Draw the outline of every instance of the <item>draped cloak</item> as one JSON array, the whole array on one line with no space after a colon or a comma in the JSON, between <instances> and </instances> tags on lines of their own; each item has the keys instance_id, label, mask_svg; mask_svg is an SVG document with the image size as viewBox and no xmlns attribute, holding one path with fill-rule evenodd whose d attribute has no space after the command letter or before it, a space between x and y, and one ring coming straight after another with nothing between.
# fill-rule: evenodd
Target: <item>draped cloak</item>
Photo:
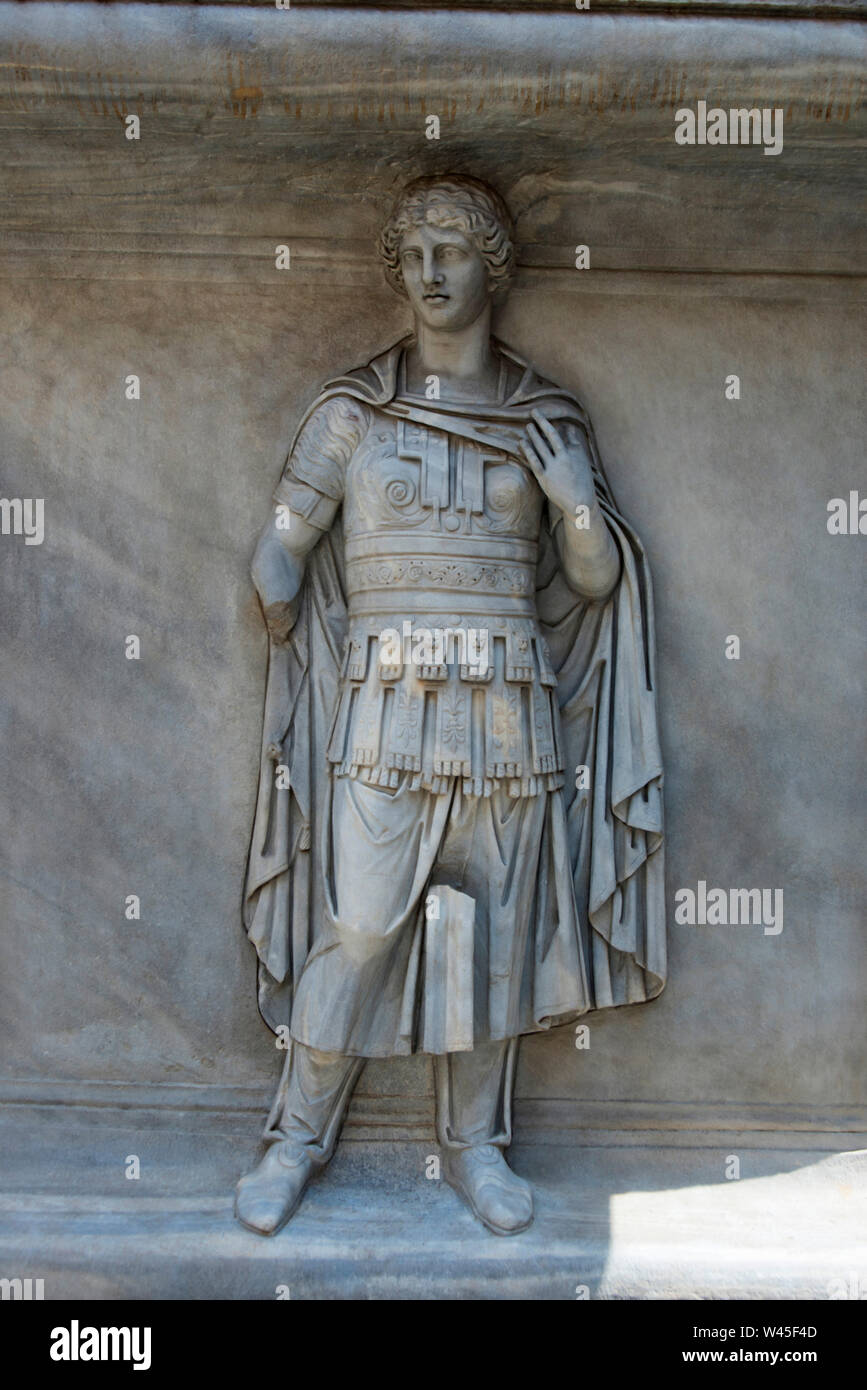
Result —
<instances>
[{"instance_id":1,"label":"draped cloak","mask_svg":"<svg viewBox=\"0 0 867 1390\"><path fill-rule=\"evenodd\" d=\"M496 351L520 370L520 381L502 405L411 402L398 396L398 372L407 337L363 366L328 382L301 420L291 448L314 409L336 396L349 396L386 413L503 450L524 467L515 442L537 408L554 424L572 422L586 431L597 497L621 556L621 578L605 601L586 600L570 589L560 567L545 508L541 525L535 596L540 628L548 644L556 678L567 783L563 790L570 863L582 937L588 1011L649 1001L662 991L667 971L663 875L662 763L657 726L652 589L642 543L617 508L601 464L590 419L572 394L542 379L521 357L497 342ZM309 555L295 624L286 645L270 641L258 791L244 893L243 922L258 957L258 1004L271 1030L290 1023L293 991L325 915L321 827L330 770L325 751L338 692L348 622L341 514Z\"/></svg>"}]
</instances>

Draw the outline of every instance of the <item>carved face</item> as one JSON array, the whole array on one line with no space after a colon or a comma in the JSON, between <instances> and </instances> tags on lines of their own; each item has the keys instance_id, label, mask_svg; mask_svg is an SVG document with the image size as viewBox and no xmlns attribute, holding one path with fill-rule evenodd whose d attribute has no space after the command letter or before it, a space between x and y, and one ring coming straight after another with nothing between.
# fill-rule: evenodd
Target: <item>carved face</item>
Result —
<instances>
[{"instance_id":1,"label":"carved face","mask_svg":"<svg viewBox=\"0 0 867 1390\"><path fill-rule=\"evenodd\" d=\"M406 233L401 241L400 260L404 285L415 314L427 327L447 331L459 331L474 322L486 306L491 294L487 266L475 245L460 231L425 224Z\"/></svg>"}]
</instances>

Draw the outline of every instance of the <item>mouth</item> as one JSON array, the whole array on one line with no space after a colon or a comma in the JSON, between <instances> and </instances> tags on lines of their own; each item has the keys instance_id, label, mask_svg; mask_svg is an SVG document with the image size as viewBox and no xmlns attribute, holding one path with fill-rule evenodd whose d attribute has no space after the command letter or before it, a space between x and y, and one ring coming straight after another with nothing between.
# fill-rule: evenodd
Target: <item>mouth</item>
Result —
<instances>
[{"instance_id":1,"label":"mouth","mask_svg":"<svg viewBox=\"0 0 867 1390\"><path fill-rule=\"evenodd\" d=\"M440 305L446 303L450 298L447 294L441 293L430 293L423 296L425 302L434 305Z\"/></svg>"}]
</instances>

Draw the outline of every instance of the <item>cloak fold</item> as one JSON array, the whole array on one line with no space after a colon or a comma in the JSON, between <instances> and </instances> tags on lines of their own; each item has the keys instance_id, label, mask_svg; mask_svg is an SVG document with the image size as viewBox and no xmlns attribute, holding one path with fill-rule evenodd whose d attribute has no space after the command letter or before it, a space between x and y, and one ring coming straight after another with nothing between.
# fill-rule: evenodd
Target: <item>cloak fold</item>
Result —
<instances>
[{"instance_id":1,"label":"cloak fold","mask_svg":"<svg viewBox=\"0 0 867 1390\"><path fill-rule=\"evenodd\" d=\"M519 385L503 406L463 406L431 401L422 408L394 398L404 339L365 366L328 383L302 419L295 438L315 408L335 395L350 395L383 411L511 451L533 408L541 408L550 420L581 424L589 441L598 498L622 557L621 579L605 602L587 602L568 588L546 519L540 538L536 598L540 627L548 643L557 680L567 783L563 790L570 855L593 1009L650 1001L662 991L667 971L663 875L662 761L657 730L652 587L642 543L618 511L604 475L590 421L578 402L567 392L542 380L519 356L497 343L497 350L523 370ZM243 922L258 955L258 1007L272 1031L290 1021L293 981L298 979L325 911L319 834L328 772L325 751L338 692L340 664L347 624L342 527L340 515L308 559L297 621L285 647L270 642L258 792L244 894ZM277 766L285 769L280 779L289 790L277 787Z\"/></svg>"}]
</instances>

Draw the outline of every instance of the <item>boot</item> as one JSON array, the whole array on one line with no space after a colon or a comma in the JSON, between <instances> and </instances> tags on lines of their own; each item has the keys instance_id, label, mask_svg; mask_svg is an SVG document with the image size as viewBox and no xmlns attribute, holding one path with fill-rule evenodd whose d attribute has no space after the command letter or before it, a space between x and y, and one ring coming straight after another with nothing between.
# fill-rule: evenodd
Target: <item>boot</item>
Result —
<instances>
[{"instance_id":1,"label":"boot","mask_svg":"<svg viewBox=\"0 0 867 1390\"><path fill-rule=\"evenodd\" d=\"M510 1170L500 1149L491 1143L462 1149L445 1149L444 1175L451 1186L464 1198L474 1215L494 1234L511 1235L526 1229L532 1222L534 1213L532 1190L529 1184Z\"/></svg>"},{"instance_id":2,"label":"boot","mask_svg":"<svg viewBox=\"0 0 867 1390\"><path fill-rule=\"evenodd\" d=\"M298 1149L283 1141L272 1144L259 1165L237 1183L234 1213L243 1226L257 1234L267 1236L275 1235L289 1220L297 1208L316 1167L312 1160Z\"/></svg>"}]
</instances>

